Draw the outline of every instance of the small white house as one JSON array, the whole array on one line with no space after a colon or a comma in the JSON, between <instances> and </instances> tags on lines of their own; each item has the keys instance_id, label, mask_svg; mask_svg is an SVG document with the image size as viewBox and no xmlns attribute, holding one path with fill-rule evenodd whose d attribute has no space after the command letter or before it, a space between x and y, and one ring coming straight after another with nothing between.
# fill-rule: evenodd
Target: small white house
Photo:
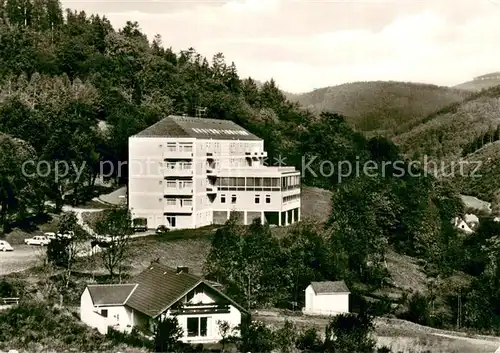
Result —
<instances>
[{"instance_id":1,"label":"small white house","mask_svg":"<svg viewBox=\"0 0 500 353\"><path fill-rule=\"evenodd\" d=\"M459 230L469 234L474 232L466 222L462 219L458 217L455 217L452 222L455 227Z\"/></svg>"},{"instance_id":2,"label":"small white house","mask_svg":"<svg viewBox=\"0 0 500 353\"><path fill-rule=\"evenodd\" d=\"M121 332L130 332L133 327L139 327L153 333L157 322L163 318L175 315L184 334L180 341L188 343L218 343L222 338L219 331L219 322L226 321L233 328L239 325L249 313L243 308L217 289L213 283L188 273L188 268L180 267L176 270L155 262L128 284L88 285L81 296L80 318L83 322L105 335L110 327Z\"/></svg>"},{"instance_id":3,"label":"small white house","mask_svg":"<svg viewBox=\"0 0 500 353\"><path fill-rule=\"evenodd\" d=\"M335 315L349 312L349 296L350 292L344 281L336 281L334 282L328 281L322 282L313 282L305 289L305 307L303 310L304 314L313 315Z\"/></svg>"}]
</instances>

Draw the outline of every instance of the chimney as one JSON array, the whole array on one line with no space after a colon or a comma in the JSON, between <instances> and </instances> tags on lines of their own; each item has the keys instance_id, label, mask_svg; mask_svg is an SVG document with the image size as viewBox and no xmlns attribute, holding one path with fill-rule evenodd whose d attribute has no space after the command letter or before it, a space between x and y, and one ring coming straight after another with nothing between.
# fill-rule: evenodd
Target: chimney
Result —
<instances>
[{"instance_id":1,"label":"chimney","mask_svg":"<svg viewBox=\"0 0 500 353\"><path fill-rule=\"evenodd\" d=\"M189 273L189 268L185 266L177 266L177 270L176 272L177 274L184 273Z\"/></svg>"}]
</instances>

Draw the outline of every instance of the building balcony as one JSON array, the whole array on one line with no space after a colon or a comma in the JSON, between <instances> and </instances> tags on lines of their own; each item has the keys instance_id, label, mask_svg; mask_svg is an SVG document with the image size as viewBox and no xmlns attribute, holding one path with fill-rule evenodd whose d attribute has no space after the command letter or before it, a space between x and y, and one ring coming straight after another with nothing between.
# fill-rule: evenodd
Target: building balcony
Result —
<instances>
[{"instance_id":1,"label":"building balcony","mask_svg":"<svg viewBox=\"0 0 500 353\"><path fill-rule=\"evenodd\" d=\"M199 303L201 304L186 304L181 306L179 305L176 307L171 309L172 314L183 315L208 314L215 314L230 313L230 306L228 303L224 303L216 304L218 303L205 304Z\"/></svg>"},{"instance_id":2,"label":"building balcony","mask_svg":"<svg viewBox=\"0 0 500 353\"><path fill-rule=\"evenodd\" d=\"M163 167L163 175L166 176L176 176L181 177L192 176L193 174L193 169L191 168L169 168L165 167L164 169Z\"/></svg>"},{"instance_id":3,"label":"building balcony","mask_svg":"<svg viewBox=\"0 0 500 353\"><path fill-rule=\"evenodd\" d=\"M192 195L193 193L193 189L192 187L184 188L170 187L166 187L164 190L164 194L167 195Z\"/></svg>"},{"instance_id":4,"label":"building balcony","mask_svg":"<svg viewBox=\"0 0 500 353\"><path fill-rule=\"evenodd\" d=\"M210 185L212 186L207 186L206 189L207 193L208 193L212 194L217 193L217 186L214 186Z\"/></svg>"},{"instance_id":5,"label":"building balcony","mask_svg":"<svg viewBox=\"0 0 500 353\"><path fill-rule=\"evenodd\" d=\"M246 151L245 154L246 158L256 158L267 157L267 155L268 155L266 151Z\"/></svg>"},{"instance_id":6,"label":"building balcony","mask_svg":"<svg viewBox=\"0 0 500 353\"><path fill-rule=\"evenodd\" d=\"M186 205L174 204L176 205L165 204L164 208L164 212L167 213L191 213L193 212L193 208L192 205Z\"/></svg>"},{"instance_id":7,"label":"building balcony","mask_svg":"<svg viewBox=\"0 0 500 353\"><path fill-rule=\"evenodd\" d=\"M192 151L188 152L184 151L167 151L163 153L163 156L164 160L168 160L187 159L192 159L193 157L193 153Z\"/></svg>"}]
</instances>

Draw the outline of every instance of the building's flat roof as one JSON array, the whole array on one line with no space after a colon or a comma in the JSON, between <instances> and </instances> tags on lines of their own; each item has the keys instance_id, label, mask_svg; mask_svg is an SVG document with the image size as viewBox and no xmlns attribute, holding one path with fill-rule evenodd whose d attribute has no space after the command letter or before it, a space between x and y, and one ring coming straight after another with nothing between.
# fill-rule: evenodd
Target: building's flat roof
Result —
<instances>
[{"instance_id":1,"label":"building's flat roof","mask_svg":"<svg viewBox=\"0 0 500 353\"><path fill-rule=\"evenodd\" d=\"M229 168L219 169L216 173L218 177L261 177L277 175L283 176L284 175L300 175L300 171L292 167L283 167L267 166L269 167L254 168L250 167L246 168Z\"/></svg>"},{"instance_id":2,"label":"building's flat roof","mask_svg":"<svg viewBox=\"0 0 500 353\"><path fill-rule=\"evenodd\" d=\"M221 140L244 140L261 141L262 139L244 129L232 121L215 119L188 117L177 116L171 115L150 126L144 130L133 136L138 137L163 137L186 138L208 139Z\"/></svg>"}]
</instances>

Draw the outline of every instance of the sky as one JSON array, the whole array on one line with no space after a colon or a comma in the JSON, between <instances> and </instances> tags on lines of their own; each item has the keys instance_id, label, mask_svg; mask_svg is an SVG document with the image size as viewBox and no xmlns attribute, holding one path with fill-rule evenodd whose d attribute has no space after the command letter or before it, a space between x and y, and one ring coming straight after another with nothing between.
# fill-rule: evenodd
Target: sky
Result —
<instances>
[{"instance_id":1,"label":"sky","mask_svg":"<svg viewBox=\"0 0 500 353\"><path fill-rule=\"evenodd\" d=\"M234 61L241 78L250 77L262 81L274 78L280 88L291 93L301 93L323 87L358 81L386 80L418 82L449 86L461 83L483 74L500 70L500 0L339 0L335 1L291 0L240 0L210 1L124 0L76 1L62 0L62 7L105 15L115 28L122 28L127 21L137 21L150 40L157 34L161 35L163 44L177 52L193 47L197 52L209 58L219 52L223 53L228 63Z\"/></svg>"}]
</instances>

